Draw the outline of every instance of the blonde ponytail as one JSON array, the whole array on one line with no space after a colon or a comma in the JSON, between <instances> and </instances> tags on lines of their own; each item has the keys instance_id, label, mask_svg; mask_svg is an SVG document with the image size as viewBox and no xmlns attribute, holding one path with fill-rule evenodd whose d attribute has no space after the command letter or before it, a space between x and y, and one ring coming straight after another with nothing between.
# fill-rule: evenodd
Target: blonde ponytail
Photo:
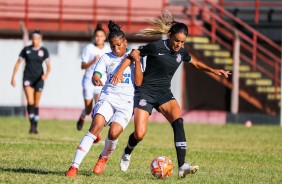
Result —
<instances>
[{"instance_id":1,"label":"blonde ponytail","mask_svg":"<svg viewBox=\"0 0 282 184\"><path fill-rule=\"evenodd\" d=\"M154 36L158 35L167 34L172 26L176 23L172 15L168 10L164 10L162 16L161 14L160 18L155 18L154 21L150 21L150 23L154 25L156 27L148 28L141 30L139 34L136 35L138 35L147 37Z\"/></svg>"}]
</instances>

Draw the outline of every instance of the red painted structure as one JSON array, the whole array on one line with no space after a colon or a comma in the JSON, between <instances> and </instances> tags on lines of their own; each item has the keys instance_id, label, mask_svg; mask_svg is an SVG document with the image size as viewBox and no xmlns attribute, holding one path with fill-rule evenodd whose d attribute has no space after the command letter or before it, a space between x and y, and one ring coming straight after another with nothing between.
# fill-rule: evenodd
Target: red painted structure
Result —
<instances>
[{"instance_id":1,"label":"red painted structure","mask_svg":"<svg viewBox=\"0 0 282 184\"><path fill-rule=\"evenodd\" d=\"M151 19L160 15L166 4L166 0L145 0L141 1L135 0L114 0L110 1L96 0L82 0L78 1L74 0L50 0L46 1L28 0L0 0L0 30L19 30L19 21L23 21L28 29L31 30L40 27L43 31L76 32L88 31L88 24L96 25L99 22L106 22L110 19L116 20L122 25L124 25L124 30L127 32L134 33L148 25L147 19Z\"/></svg>"}]
</instances>

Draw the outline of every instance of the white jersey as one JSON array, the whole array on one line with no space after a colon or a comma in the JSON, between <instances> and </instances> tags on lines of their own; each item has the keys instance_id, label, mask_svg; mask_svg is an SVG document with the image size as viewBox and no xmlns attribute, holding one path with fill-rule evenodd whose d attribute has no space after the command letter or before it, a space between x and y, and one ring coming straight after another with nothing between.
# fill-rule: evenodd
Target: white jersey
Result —
<instances>
[{"instance_id":1,"label":"white jersey","mask_svg":"<svg viewBox=\"0 0 282 184\"><path fill-rule=\"evenodd\" d=\"M117 71L122 62L128 55L128 53L127 53L122 57L117 57L114 53L110 52L112 53L107 53L102 56L99 61L97 65L96 64L95 72L102 74L102 76L107 76L107 79L102 89L100 97L101 100L105 99L108 96L115 99L133 100L135 88L134 90L134 80L135 82L134 75L134 70L135 65L133 64L132 64L125 69L123 75L124 80L122 83L118 83L116 86L112 85L110 81L111 81L112 77Z\"/></svg>"},{"instance_id":2,"label":"white jersey","mask_svg":"<svg viewBox=\"0 0 282 184\"><path fill-rule=\"evenodd\" d=\"M82 54L81 59L83 63L89 63L91 61L98 55L101 57L103 55L108 52L111 52L111 50L109 46L105 45L104 46L102 49L97 48L93 43L90 43L84 48ZM94 69L98 62L96 60L96 63L95 63L91 66L86 69L85 70L84 78L91 79L92 79L92 77Z\"/></svg>"}]
</instances>

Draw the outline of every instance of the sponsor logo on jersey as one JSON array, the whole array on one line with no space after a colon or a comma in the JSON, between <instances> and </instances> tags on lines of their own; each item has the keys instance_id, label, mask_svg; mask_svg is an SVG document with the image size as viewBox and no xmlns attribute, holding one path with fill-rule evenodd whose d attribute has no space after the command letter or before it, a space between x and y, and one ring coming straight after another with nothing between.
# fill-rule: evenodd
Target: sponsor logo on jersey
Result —
<instances>
[{"instance_id":1,"label":"sponsor logo on jersey","mask_svg":"<svg viewBox=\"0 0 282 184\"><path fill-rule=\"evenodd\" d=\"M146 106L147 104L147 103L145 99L141 99L139 102L139 105L142 106Z\"/></svg>"},{"instance_id":2,"label":"sponsor logo on jersey","mask_svg":"<svg viewBox=\"0 0 282 184\"><path fill-rule=\"evenodd\" d=\"M159 56L164 55L166 55L162 53L158 53L158 55L161 55Z\"/></svg>"},{"instance_id":3,"label":"sponsor logo on jersey","mask_svg":"<svg viewBox=\"0 0 282 184\"><path fill-rule=\"evenodd\" d=\"M32 51L28 50L27 49L26 54L30 54L31 52Z\"/></svg>"},{"instance_id":4,"label":"sponsor logo on jersey","mask_svg":"<svg viewBox=\"0 0 282 184\"><path fill-rule=\"evenodd\" d=\"M44 55L44 54L43 50L39 50L38 52L38 56L41 57L45 56Z\"/></svg>"},{"instance_id":5,"label":"sponsor logo on jersey","mask_svg":"<svg viewBox=\"0 0 282 184\"><path fill-rule=\"evenodd\" d=\"M181 54L177 54L176 62L178 62L178 63L182 61L182 57Z\"/></svg>"},{"instance_id":6,"label":"sponsor logo on jersey","mask_svg":"<svg viewBox=\"0 0 282 184\"><path fill-rule=\"evenodd\" d=\"M30 81L26 80L25 82L24 80L24 86L30 86Z\"/></svg>"}]
</instances>

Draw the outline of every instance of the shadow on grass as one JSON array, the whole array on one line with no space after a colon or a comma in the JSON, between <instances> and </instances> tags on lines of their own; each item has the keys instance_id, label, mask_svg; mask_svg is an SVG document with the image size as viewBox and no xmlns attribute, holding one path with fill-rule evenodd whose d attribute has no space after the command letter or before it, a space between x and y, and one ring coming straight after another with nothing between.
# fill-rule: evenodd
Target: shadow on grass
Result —
<instances>
[{"instance_id":1,"label":"shadow on grass","mask_svg":"<svg viewBox=\"0 0 282 184\"><path fill-rule=\"evenodd\" d=\"M0 171L5 172L23 173L39 174L46 175L50 174L55 175L63 175L66 173L64 172L59 172L49 171L37 169L27 168L1 168L0 166Z\"/></svg>"},{"instance_id":2,"label":"shadow on grass","mask_svg":"<svg viewBox=\"0 0 282 184\"><path fill-rule=\"evenodd\" d=\"M0 172L5 172L22 173L36 174L47 175L52 175L65 176L65 172L68 170L64 171L50 171L37 169L27 168L1 168L0 166ZM89 176L93 175L92 174L92 173L81 171L83 172L79 172L80 175Z\"/></svg>"}]
</instances>

